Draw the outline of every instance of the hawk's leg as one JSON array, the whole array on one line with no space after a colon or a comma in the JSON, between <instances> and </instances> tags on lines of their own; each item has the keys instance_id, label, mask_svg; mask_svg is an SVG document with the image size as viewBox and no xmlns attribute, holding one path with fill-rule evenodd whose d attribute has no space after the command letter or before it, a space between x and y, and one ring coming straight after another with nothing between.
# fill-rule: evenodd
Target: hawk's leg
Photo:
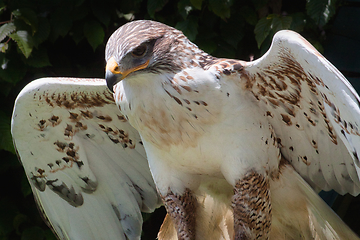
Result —
<instances>
[{"instance_id":1,"label":"hawk's leg","mask_svg":"<svg viewBox=\"0 0 360 240\"><path fill-rule=\"evenodd\" d=\"M188 188L182 195L175 194L170 191L166 196L162 196L166 209L174 224L177 231L178 240L195 240L195 216L197 205L197 201L195 197Z\"/></svg>"},{"instance_id":2,"label":"hawk's leg","mask_svg":"<svg viewBox=\"0 0 360 240\"><path fill-rule=\"evenodd\" d=\"M234 216L234 222L235 240L268 239L271 225L271 209L270 188L268 178L253 171L247 174L246 174L244 178L237 181L234 188L234 194L232 200L232 205Z\"/></svg>"}]
</instances>

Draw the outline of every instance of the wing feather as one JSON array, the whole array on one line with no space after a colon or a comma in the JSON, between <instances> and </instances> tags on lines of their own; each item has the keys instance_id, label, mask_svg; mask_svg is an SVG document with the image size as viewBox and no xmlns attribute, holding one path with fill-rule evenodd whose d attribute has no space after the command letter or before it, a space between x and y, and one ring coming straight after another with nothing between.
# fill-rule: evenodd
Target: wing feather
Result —
<instances>
[{"instance_id":1,"label":"wing feather","mask_svg":"<svg viewBox=\"0 0 360 240\"><path fill-rule=\"evenodd\" d=\"M313 186L317 186L324 190L334 189L341 194L348 193L355 195L360 194L359 170L360 164L358 154L360 150L360 134L359 129L360 119L359 96L351 85L341 73L318 52L314 47L298 34L291 31L280 31L274 37L271 48L264 56L254 62L246 63L243 71L246 83L245 88L255 96L267 116L274 129L281 147L281 152L292 164L299 173Z\"/></svg>"},{"instance_id":2,"label":"wing feather","mask_svg":"<svg viewBox=\"0 0 360 240\"><path fill-rule=\"evenodd\" d=\"M31 82L23 89L17 98L14 109L12 123L12 133L15 145L39 206L50 225L61 239L140 239L142 223L141 211L152 212L161 202L148 166L145 152L139 134L126 120L114 103L112 94L107 90L105 79L45 78Z\"/></svg>"}]
</instances>

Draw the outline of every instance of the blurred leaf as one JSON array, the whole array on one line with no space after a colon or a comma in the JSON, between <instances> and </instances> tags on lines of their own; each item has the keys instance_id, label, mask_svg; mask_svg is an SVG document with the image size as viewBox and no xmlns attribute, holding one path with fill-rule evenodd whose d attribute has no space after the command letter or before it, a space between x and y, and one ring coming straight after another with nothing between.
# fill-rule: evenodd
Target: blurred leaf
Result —
<instances>
[{"instance_id":1,"label":"blurred leaf","mask_svg":"<svg viewBox=\"0 0 360 240\"><path fill-rule=\"evenodd\" d=\"M183 18L184 19L186 19L189 14L193 8L191 5L189 0L180 0L177 5L178 9L178 11Z\"/></svg>"},{"instance_id":2,"label":"blurred leaf","mask_svg":"<svg viewBox=\"0 0 360 240\"><path fill-rule=\"evenodd\" d=\"M98 20L106 26L108 25L110 21L110 17L109 12L111 12L111 5L108 3L104 1L100 1L92 0L91 3L91 8L94 14Z\"/></svg>"},{"instance_id":3,"label":"blurred leaf","mask_svg":"<svg viewBox=\"0 0 360 240\"><path fill-rule=\"evenodd\" d=\"M0 150L5 150L15 154L15 152L12 141L10 119L11 119L9 115L8 117L4 112L0 111Z\"/></svg>"},{"instance_id":4,"label":"blurred leaf","mask_svg":"<svg viewBox=\"0 0 360 240\"><path fill-rule=\"evenodd\" d=\"M302 32L303 31L306 24L306 15L304 13L300 12L289 15L292 17L292 20L290 28L291 29L294 31L298 32Z\"/></svg>"},{"instance_id":5,"label":"blurred leaf","mask_svg":"<svg viewBox=\"0 0 360 240\"><path fill-rule=\"evenodd\" d=\"M13 201L8 197L3 197L5 198L0 199L0 236L7 236L14 229L13 224L13 220L18 211L17 207L15 206L15 202Z\"/></svg>"},{"instance_id":6,"label":"blurred leaf","mask_svg":"<svg viewBox=\"0 0 360 240\"><path fill-rule=\"evenodd\" d=\"M35 226L33 227L31 227L24 230L21 237L21 240L43 240L45 236L44 231L44 230L39 227Z\"/></svg>"},{"instance_id":7,"label":"blurred leaf","mask_svg":"<svg viewBox=\"0 0 360 240\"><path fill-rule=\"evenodd\" d=\"M255 38L257 42L258 47L259 49L261 45L265 39L269 34L271 30L272 22L273 18L269 16L259 20L255 27L254 31L255 35Z\"/></svg>"},{"instance_id":8,"label":"blurred leaf","mask_svg":"<svg viewBox=\"0 0 360 240\"><path fill-rule=\"evenodd\" d=\"M21 8L23 9L18 9L12 12L12 13L15 18L23 20L24 22L32 28L32 34L33 34L37 31L38 25L38 21L36 13L32 10L28 8Z\"/></svg>"},{"instance_id":9,"label":"blurred leaf","mask_svg":"<svg viewBox=\"0 0 360 240\"><path fill-rule=\"evenodd\" d=\"M271 29L276 33L278 31L285 29L289 29L291 25L292 19L290 16L283 16L279 17L274 17L273 20L273 25Z\"/></svg>"},{"instance_id":10,"label":"blurred leaf","mask_svg":"<svg viewBox=\"0 0 360 240\"><path fill-rule=\"evenodd\" d=\"M232 59L236 58L236 48L235 48L231 45L227 43L228 42L222 40L218 40L217 45L218 45L216 51L215 53L214 51L214 55Z\"/></svg>"},{"instance_id":11,"label":"blurred leaf","mask_svg":"<svg viewBox=\"0 0 360 240\"><path fill-rule=\"evenodd\" d=\"M22 60L18 57L16 57L16 54L9 55L9 58L5 56L5 54L4 53L0 53L0 65L1 63L0 76L1 85L0 92L3 94L7 96L7 95L11 88L10 87L15 85L19 80L21 80L26 73L27 70ZM12 85L7 85L3 82L7 82L11 84Z\"/></svg>"},{"instance_id":12,"label":"blurred leaf","mask_svg":"<svg viewBox=\"0 0 360 240\"><path fill-rule=\"evenodd\" d=\"M17 159L14 154L4 151L1 152L4 153L2 157L5 158L1 161L0 162L0 174L1 176L5 176L11 172L11 169L18 169L21 167L20 163ZM11 157L8 156L11 155ZM1 211L0 213L0 214L1 215ZM0 218L2 217L0 216ZM8 155L5 155L6 154ZM0 209L1 210L1 207Z\"/></svg>"},{"instance_id":13,"label":"blurred leaf","mask_svg":"<svg viewBox=\"0 0 360 240\"><path fill-rule=\"evenodd\" d=\"M34 35L33 38L34 46L36 47L43 42L49 38L50 33L51 29L50 28L50 24L48 19L44 17L40 17L39 20L38 26L39 26L37 31Z\"/></svg>"},{"instance_id":14,"label":"blurred leaf","mask_svg":"<svg viewBox=\"0 0 360 240\"><path fill-rule=\"evenodd\" d=\"M196 9L201 10L203 0L190 0L191 3Z\"/></svg>"},{"instance_id":15,"label":"blurred leaf","mask_svg":"<svg viewBox=\"0 0 360 240\"><path fill-rule=\"evenodd\" d=\"M247 23L249 23L251 25L255 26L258 20L257 14L256 13L253 8L248 7L250 6L245 6L240 9L240 12L242 16L243 16Z\"/></svg>"},{"instance_id":16,"label":"blurred leaf","mask_svg":"<svg viewBox=\"0 0 360 240\"><path fill-rule=\"evenodd\" d=\"M72 20L70 12L70 9L65 7L60 7L56 9L56 10L51 16L50 22L51 28L51 37L54 42L59 36L65 37L68 33L72 26Z\"/></svg>"},{"instance_id":17,"label":"blurred leaf","mask_svg":"<svg viewBox=\"0 0 360 240\"><path fill-rule=\"evenodd\" d=\"M87 5L85 6L81 5L76 7L71 11L71 17L73 22L80 20L82 20L87 16L91 14L91 10L90 7L86 7Z\"/></svg>"},{"instance_id":18,"label":"blurred leaf","mask_svg":"<svg viewBox=\"0 0 360 240\"><path fill-rule=\"evenodd\" d=\"M230 16L230 8L232 4L232 0L209 0L209 6L211 9L215 14L223 19L229 18Z\"/></svg>"},{"instance_id":19,"label":"blurred leaf","mask_svg":"<svg viewBox=\"0 0 360 240\"><path fill-rule=\"evenodd\" d=\"M27 31L19 30L21 31L17 31L9 35L17 44L17 45L26 58L28 58L30 55L32 51L33 47L33 42L32 38Z\"/></svg>"},{"instance_id":20,"label":"blurred leaf","mask_svg":"<svg viewBox=\"0 0 360 240\"><path fill-rule=\"evenodd\" d=\"M32 29L30 25L26 24L27 23L20 19L14 19L13 22L15 26L17 31L22 30L26 31L28 32L31 37L32 35Z\"/></svg>"},{"instance_id":21,"label":"blurred leaf","mask_svg":"<svg viewBox=\"0 0 360 240\"><path fill-rule=\"evenodd\" d=\"M225 41L226 43L231 45L232 47L236 49L240 41L244 36L244 27L245 23L240 15L238 15L233 17L226 22L222 22L220 26L221 35L221 39Z\"/></svg>"},{"instance_id":22,"label":"blurred leaf","mask_svg":"<svg viewBox=\"0 0 360 240\"><path fill-rule=\"evenodd\" d=\"M1 41L7 37L8 35L16 30L16 28L13 22L9 22L11 23L6 23L1 26L0 29L0 41Z\"/></svg>"},{"instance_id":23,"label":"blurred leaf","mask_svg":"<svg viewBox=\"0 0 360 240\"><path fill-rule=\"evenodd\" d=\"M14 217L13 221L13 225L18 234L20 233L20 225L26 221L27 220L27 216L23 214L19 213Z\"/></svg>"},{"instance_id":24,"label":"blurred leaf","mask_svg":"<svg viewBox=\"0 0 360 240\"><path fill-rule=\"evenodd\" d=\"M142 218L143 218L143 222L144 222L148 221L151 217L152 214L150 213L141 212Z\"/></svg>"},{"instance_id":25,"label":"blurred leaf","mask_svg":"<svg viewBox=\"0 0 360 240\"><path fill-rule=\"evenodd\" d=\"M9 46L10 45L6 42L4 43L0 43L0 52L4 53L8 50Z\"/></svg>"},{"instance_id":26,"label":"blurred leaf","mask_svg":"<svg viewBox=\"0 0 360 240\"><path fill-rule=\"evenodd\" d=\"M55 236L53 232L49 229L47 229L44 231L45 239L48 240L58 240Z\"/></svg>"},{"instance_id":27,"label":"blurred leaf","mask_svg":"<svg viewBox=\"0 0 360 240\"><path fill-rule=\"evenodd\" d=\"M284 29L289 29L291 25L292 19L291 17L287 16L280 16L275 14L271 14L266 17L259 20L255 27L254 34L255 32L255 38L257 42L258 46L259 49L260 47L263 42L270 34L273 35L278 31Z\"/></svg>"},{"instance_id":28,"label":"blurred leaf","mask_svg":"<svg viewBox=\"0 0 360 240\"><path fill-rule=\"evenodd\" d=\"M27 59L26 63L30 66L34 67L39 68L47 66L51 66L47 52L45 48L42 47L38 49L33 51L29 58Z\"/></svg>"},{"instance_id":29,"label":"blurred leaf","mask_svg":"<svg viewBox=\"0 0 360 240\"><path fill-rule=\"evenodd\" d=\"M209 54L211 54L216 51L218 46L216 42L212 40L206 40L208 41L202 40L200 40L198 44L201 48L204 51Z\"/></svg>"},{"instance_id":30,"label":"blurred leaf","mask_svg":"<svg viewBox=\"0 0 360 240\"><path fill-rule=\"evenodd\" d=\"M324 26L334 14L336 9L335 7L336 5L336 0L307 0L306 6L307 14L315 21L317 25L322 26Z\"/></svg>"},{"instance_id":31,"label":"blurred leaf","mask_svg":"<svg viewBox=\"0 0 360 240\"><path fill-rule=\"evenodd\" d=\"M72 0L73 3L75 7L77 7L81 6L84 2L86 0Z\"/></svg>"},{"instance_id":32,"label":"blurred leaf","mask_svg":"<svg viewBox=\"0 0 360 240\"><path fill-rule=\"evenodd\" d=\"M7 96L8 96L13 89L14 87L14 85L9 83L10 82L2 82L1 85L0 91L0 95Z\"/></svg>"},{"instance_id":33,"label":"blurred leaf","mask_svg":"<svg viewBox=\"0 0 360 240\"><path fill-rule=\"evenodd\" d=\"M254 6L256 11L260 9L261 8L265 7L265 6L268 2L268 0L251 0L251 2L252 2Z\"/></svg>"},{"instance_id":34,"label":"blurred leaf","mask_svg":"<svg viewBox=\"0 0 360 240\"><path fill-rule=\"evenodd\" d=\"M198 33L198 22L197 18L193 17L189 17L189 18L181 22L178 22L175 27L176 28L180 30L187 36L190 41L194 41Z\"/></svg>"},{"instance_id":35,"label":"blurred leaf","mask_svg":"<svg viewBox=\"0 0 360 240\"><path fill-rule=\"evenodd\" d=\"M79 23L75 25L74 26L71 30L70 34L77 45L83 38L84 40L84 26L82 22L80 23Z\"/></svg>"},{"instance_id":36,"label":"blurred leaf","mask_svg":"<svg viewBox=\"0 0 360 240\"><path fill-rule=\"evenodd\" d=\"M22 175L21 184L21 191L24 197L26 197L31 194L32 194L32 190L27 178L25 174Z\"/></svg>"},{"instance_id":37,"label":"blurred leaf","mask_svg":"<svg viewBox=\"0 0 360 240\"><path fill-rule=\"evenodd\" d=\"M324 53L324 49L322 45L319 41L310 39L308 39L311 44L322 54Z\"/></svg>"},{"instance_id":38,"label":"blurred leaf","mask_svg":"<svg viewBox=\"0 0 360 240\"><path fill-rule=\"evenodd\" d=\"M155 13L161 10L165 6L168 1L166 0L148 0L147 3L147 8L148 14L149 14L151 18L155 18Z\"/></svg>"},{"instance_id":39,"label":"blurred leaf","mask_svg":"<svg viewBox=\"0 0 360 240\"><path fill-rule=\"evenodd\" d=\"M89 43L92 47L94 51L95 51L98 46L103 43L105 34L103 29L100 23L96 21L92 20L94 21L87 22L85 23L84 28L84 34Z\"/></svg>"}]
</instances>

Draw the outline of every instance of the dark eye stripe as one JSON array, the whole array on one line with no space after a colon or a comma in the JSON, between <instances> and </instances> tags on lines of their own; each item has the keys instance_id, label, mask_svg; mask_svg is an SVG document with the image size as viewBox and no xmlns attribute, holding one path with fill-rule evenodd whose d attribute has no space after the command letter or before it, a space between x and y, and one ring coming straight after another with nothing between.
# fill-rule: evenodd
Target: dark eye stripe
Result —
<instances>
[{"instance_id":1,"label":"dark eye stripe","mask_svg":"<svg viewBox=\"0 0 360 240\"><path fill-rule=\"evenodd\" d=\"M145 55L147 48L147 46L146 45L142 45L136 48L131 52L132 56L137 57L143 57Z\"/></svg>"}]
</instances>

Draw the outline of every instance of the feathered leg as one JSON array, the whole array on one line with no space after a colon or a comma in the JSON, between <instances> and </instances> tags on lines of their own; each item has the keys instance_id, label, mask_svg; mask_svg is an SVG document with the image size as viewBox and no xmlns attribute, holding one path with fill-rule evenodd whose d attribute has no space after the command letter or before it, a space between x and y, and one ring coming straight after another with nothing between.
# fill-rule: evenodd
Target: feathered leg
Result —
<instances>
[{"instance_id":1,"label":"feathered leg","mask_svg":"<svg viewBox=\"0 0 360 240\"><path fill-rule=\"evenodd\" d=\"M234 216L234 222L235 240L265 239L268 239L271 225L271 209L270 188L268 178L255 172L247 173L244 178L237 181L234 190L234 194L232 200L232 205Z\"/></svg>"},{"instance_id":2,"label":"feathered leg","mask_svg":"<svg viewBox=\"0 0 360 240\"><path fill-rule=\"evenodd\" d=\"M188 188L182 195L175 194L170 191L166 196L162 196L167 212L174 224L177 231L178 240L195 240L195 223L196 225L195 219L195 215L197 207L197 201L195 197Z\"/></svg>"}]
</instances>

